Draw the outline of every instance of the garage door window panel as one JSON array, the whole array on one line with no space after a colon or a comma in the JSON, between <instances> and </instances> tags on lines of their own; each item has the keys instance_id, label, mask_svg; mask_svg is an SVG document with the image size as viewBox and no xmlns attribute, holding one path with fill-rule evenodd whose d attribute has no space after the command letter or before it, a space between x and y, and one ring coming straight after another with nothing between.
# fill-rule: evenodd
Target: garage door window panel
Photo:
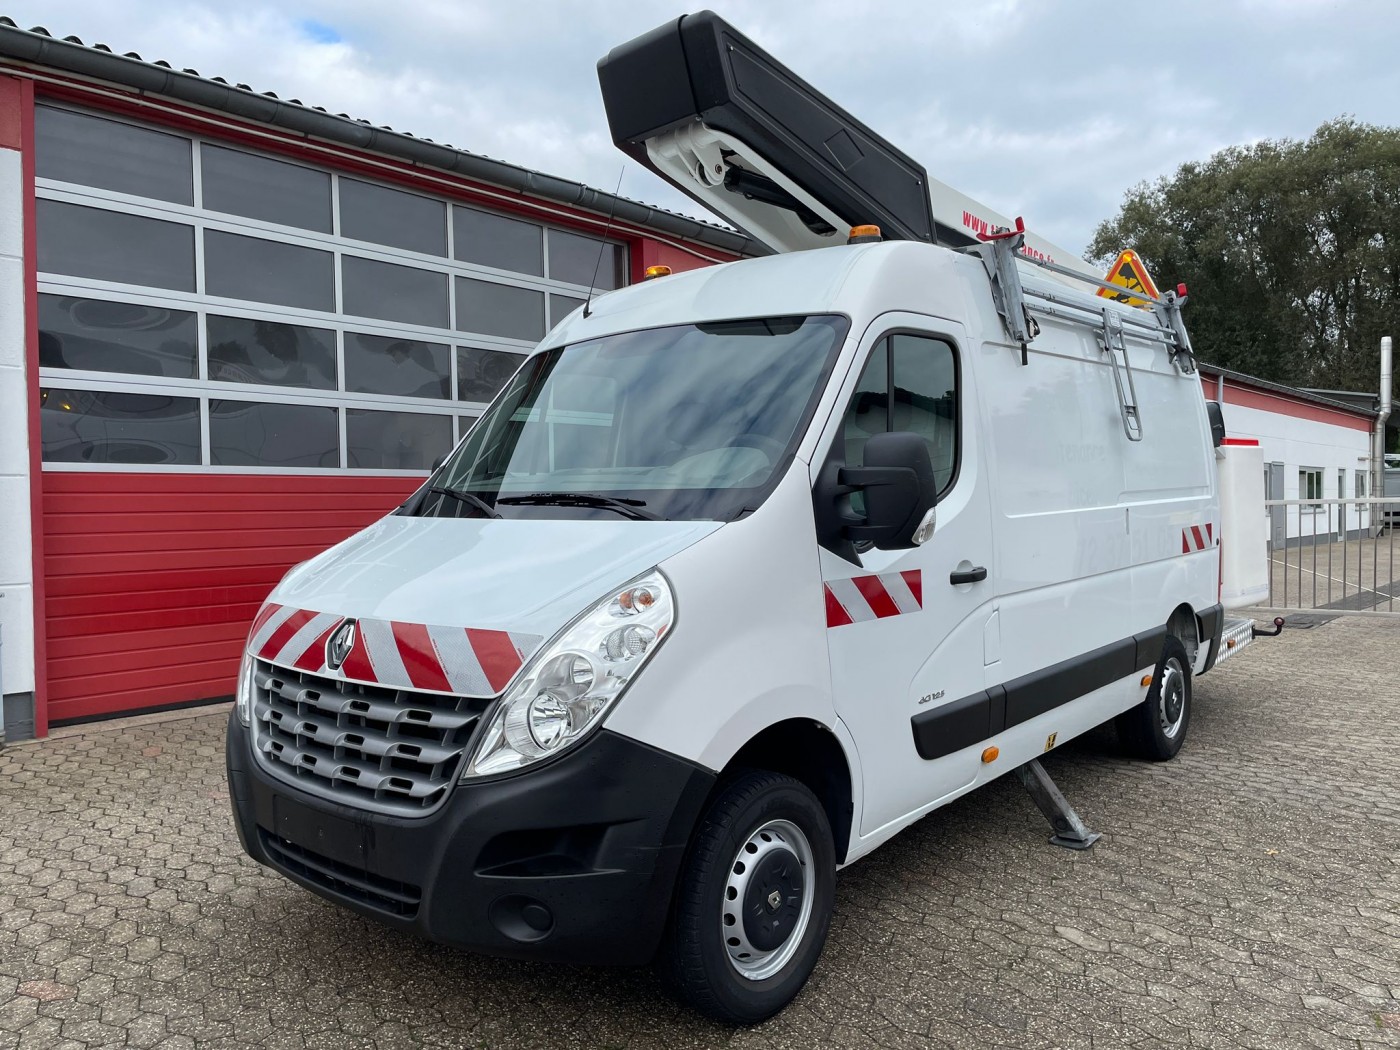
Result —
<instances>
[{"instance_id":1,"label":"garage door window panel","mask_svg":"<svg viewBox=\"0 0 1400 1050\"><path fill-rule=\"evenodd\" d=\"M355 409L346 409L347 463L350 468L379 469L430 470L436 460L450 451L452 444L452 418L447 415L434 415Z\"/></svg>"},{"instance_id":2,"label":"garage door window panel","mask_svg":"<svg viewBox=\"0 0 1400 1050\"><path fill-rule=\"evenodd\" d=\"M340 464L338 411L335 407L289 403L263 403L234 400L211 400L209 406L210 463L214 465L298 468L337 468Z\"/></svg>"},{"instance_id":3,"label":"garage door window panel","mask_svg":"<svg viewBox=\"0 0 1400 1050\"><path fill-rule=\"evenodd\" d=\"M543 276L543 229L539 225L502 215L460 206L453 206L453 235L454 255L457 260L534 276Z\"/></svg>"},{"instance_id":4,"label":"garage door window panel","mask_svg":"<svg viewBox=\"0 0 1400 1050\"><path fill-rule=\"evenodd\" d=\"M344 313L435 328L448 328L448 279L446 274L352 256L342 258L342 274Z\"/></svg>"},{"instance_id":5,"label":"garage door window panel","mask_svg":"<svg viewBox=\"0 0 1400 1050\"><path fill-rule=\"evenodd\" d=\"M505 385L524 359L524 355L506 352L468 347L457 347L457 400L489 403Z\"/></svg>"},{"instance_id":6,"label":"garage door window panel","mask_svg":"<svg viewBox=\"0 0 1400 1050\"><path fill-rule=\"evenodd\" d=\"M198 465L201 461L199 402L196 398L134 393L44 387L39 391L43 457L44 462L139 465Z\"/></svg>"},{"instance_id":7,"label":"garage door window panel","mask_svg":"<svg viewBox=\"0 0 1400 1050\"><path fill-rule=\"evenodd\" d=\"M197 326L195 313L156 306L46 294L39 295L39 367L193 379L197 376Z\"/></svg>"},{"instance_id":8,"label":"garage door window panel","mask_svg":"<svg viewBox=\"0 0 1400 1050\"><path fill-rule=\"evenodd\" d=\"M202 204L205 209L323 233L331 233L331 180L328 172L205 143L201 149Z\"/></svg>"},{"instance_id":9,"label":"garage door window panel","mask_svg":"<svg viewBox=\"0 0 1400 1050\"><path fill-rule=\"evenodd\" d=\"M446 204L441 201L396 189L343 177L339 181L340 234L344 237L436 256L446 256Z\"/></svg>"},{"instance_id":10,"label":"garage door window panel","mask_svg":"<svg viewBox=\"0 0 1400 1050\"><path fill-rule=\"evenodd\" d=\"M194 230L189 225L40 198L36 203L37 265L40 272L95 280L193 292L195 288Z\"/></svg>"},{"instance_id":11,"label":"garage door window panel","mask_svg":"<svg viewBox=\"0 0 1400 1050\"><path fill-rule=\"evenodd\" d=\"M35 173L38 177L190 206L194 204L191 141L185 138L87 114L45 106L35 107Z\"/></svg>"},{"instance_id":12,"label":"garage door window panel","mask_svg":"<svg viewBox=\"0 0 1400 1050\"><path fill-rule=\"evenodd\" d=\"M544 293L537 291L468 278L458 277L456 281L457 310L456 325L458 330L493 336L536 342L544 336Z\"/></svg>"},{"instance_id":13,"label":"garage door window panel","mask_svg":"<svg viewBox=\"0 0 1400 1050\"><path fill-rule=\"evenodd\" d=\"M211 230L205 231L205 286L209 295L329 312L335 310L334 257L331 253L288 243Z\"/></svg>"},{"instance_id":14,"label":"garage door window panel","mask_svg":"<svg viewBox=\"0 0 1400 1050\"><path fill-rule=\"evenodd\" d=\"M620 245L552 228L549 232L549 278L602 292L623 286L626 282L625 254Z\"/></svg>"},{"instance_id":15,"label":"garage door window panel","mask_svg":"<svg viewBox=\"0 0 1400 1050\"><path fill-rule=\"evenodd\" d=\"M208 376L211 381L248 383L328 390L337 389L336 343L334 330L282 323L269 320L216 315L207 317Z\"/></svg>"},{"instance_id":16,"label":"garage door window panel","mask_svg":"<svg viewBox=\"0 0 1400 1050\"><path fill-rule=\"evenodd\" d=\"M447 345L415 340L346 332L345 341L346 390L383 395L444 399L450 398L450 351Z\"/></svg>"}]
</instances>

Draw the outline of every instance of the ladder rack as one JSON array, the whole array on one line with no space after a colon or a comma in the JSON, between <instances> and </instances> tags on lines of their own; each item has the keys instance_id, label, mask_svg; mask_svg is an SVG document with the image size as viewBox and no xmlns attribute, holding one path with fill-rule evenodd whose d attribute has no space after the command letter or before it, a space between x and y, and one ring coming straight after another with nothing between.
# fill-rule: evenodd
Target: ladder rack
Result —
<instances>
[{"instance_id":1,"label":"ladder rack","mask_svg":"<svg viewBox=\"0 0 1400 1050\"><path fill-rule=\"evenodd\" d=\"M1021 266L1037 266L1066 279L1121 295L1124 288L1051 261L1023 255L1020 248L1025 242L1025 223L1017 218L1015 230L1001 230L985 236L982 243L955 250L980 257L991 284L991 296L1009 338L1021 348L1021 364L1028 364L1028 345L1041 332L1035 314L1093 327L1100 349L1109 356L1124 432L1130 441L1142 441L1142 420L1124 333L1163 344L1176 367L1186 376L1196 373L1196 363L1181 315L1187 288L1162 294L1161 299L1135 290L1132 297L1147 302L1148 309L1121 309L1108 304L1102 296L1060 283L1054 288L1027 287L1021 281Z\"/></svg>"},{"instance_id":2,"label":"ladder rack","mask_svg":"<svg viewBox=\"0 0 1400 1050\"><path fill-rule=\"evenodd\" d=\"M1025 285L1022 281L1021 265L1035 266L1084 285L1121 294L1125 289L1074 269L1022 254L1025 232L1023 220L1016 219L1016 228L984 236L982 243L957 250L980 257L987 271L995 305L1009 339L1020 346L1023 366L1028 363L1028 345L1041 332L1035 314L1093 327L1102 352L1108 355L1125 434L1132 441L1142 440L1142 422L1124 333L1165 345L1173 364L1187 376L1196 372L1193 352L1180 312L1187 299L1184 288L1155 297L1136 291L1131 296L1147 303L1147 309L1124 310L1108 304L1103 296L1066 285L1047 288Z\"/></svg>"}]
</instances>

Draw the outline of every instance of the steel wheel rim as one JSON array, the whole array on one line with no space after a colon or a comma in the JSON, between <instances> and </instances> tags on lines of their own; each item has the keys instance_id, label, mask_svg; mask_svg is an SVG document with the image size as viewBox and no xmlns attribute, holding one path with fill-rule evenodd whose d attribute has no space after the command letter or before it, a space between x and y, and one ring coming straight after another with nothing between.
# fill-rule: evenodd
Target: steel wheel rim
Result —
<instances>
[{"instance_id":1,"label":"steel wheel rim","mask_svg":"<svg viewBox=\"0 0 1400 1050\"><path fill-rule=\"evenodd\" d=\"M1161 729L1166 738L1173 739L1180 731L1185 717L1186 707L1186 682L1184 670L1176 657L1171 657L1166 662L1163 669L1159 693L1158 711Z\"/></svg>"},{"instance_id":2,"label":"steel wheel rim","mask_svg":"<svg viewBox=\"0 0 1400 1050\"><path fill-rule=\"evenodd\" d=\"M747 980L760 981L775 976L791 960L803 940L810 923L815 888L812 884L815 868L813 851L805 835L797 825L788 820L774 820L761 825L750 834L730 863L721 909L720 930L730 963L736 972ZM753 905L754 878L760 878L763 871L783 864L787 856L796 863L801 877L800 898L793 923L779 944L766 951L752 942L745 914L746 901ZM774 911L793 907L793 901L786 896Z\"/></svg>"}]
</instances>

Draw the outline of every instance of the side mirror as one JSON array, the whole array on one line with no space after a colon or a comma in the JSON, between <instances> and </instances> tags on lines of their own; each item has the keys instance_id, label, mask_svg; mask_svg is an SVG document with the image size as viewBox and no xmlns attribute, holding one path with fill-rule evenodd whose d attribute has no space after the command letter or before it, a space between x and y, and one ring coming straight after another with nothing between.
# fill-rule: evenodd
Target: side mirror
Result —
<instances>
[{"instance_id":1,"label":"side mirror","mask_svg":"<svg viewBox=\"0 0 1400 1050\"><path fill-rule=\"evenodd\" d=\"M1213 444L1215 448L1221 447L1226 437L1226 431L1222 406L1219 402L1207 400L1206 404Z\"/></svg>"},{"instance_id":2,"label":"side mirror","mask_svg":"<svg viewBox=\"0 0 1400 1050\"><path fill-rule=\"evenodd\" d=\"M840 485L864 492L865 518L847 523L843 530L849 539L870 541L880 549L907 549L917 545L915 535L936 503L937 487L927 445L923 438L911 432L891 432L872 435L864 447L864 466L841 468L839 475Z\"/></svg>"},{"instance_id":3,"label":"side mirror","mask_svg":"<svg viewBox=\"0 0 1400 1050\"><path fill-rule=\"evenodd\" d=\"M447 457L445 454L435 458L432 465L432 472L436 472L444 463Z\"/></svg>"}]
</instances>

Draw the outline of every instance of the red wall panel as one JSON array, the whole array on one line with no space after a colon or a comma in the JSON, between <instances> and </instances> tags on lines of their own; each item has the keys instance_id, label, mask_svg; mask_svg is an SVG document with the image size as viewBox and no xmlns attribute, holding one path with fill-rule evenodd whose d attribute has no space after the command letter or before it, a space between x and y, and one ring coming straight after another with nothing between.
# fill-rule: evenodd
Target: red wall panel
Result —
<instances>
[{"instance_id":1,"label":"red wall panel","mask_svg":"<svg viewBox=\"0 0 1400 1050\"><path fill-rule=\"evenodd\" d=\"M288 567L339 541L392 509L420 483L407 477L82 473L49 471L42 475L48 719L77 719L225 696L232 692L242 642L259 604Z\"/></svg>"}]
</instances>

